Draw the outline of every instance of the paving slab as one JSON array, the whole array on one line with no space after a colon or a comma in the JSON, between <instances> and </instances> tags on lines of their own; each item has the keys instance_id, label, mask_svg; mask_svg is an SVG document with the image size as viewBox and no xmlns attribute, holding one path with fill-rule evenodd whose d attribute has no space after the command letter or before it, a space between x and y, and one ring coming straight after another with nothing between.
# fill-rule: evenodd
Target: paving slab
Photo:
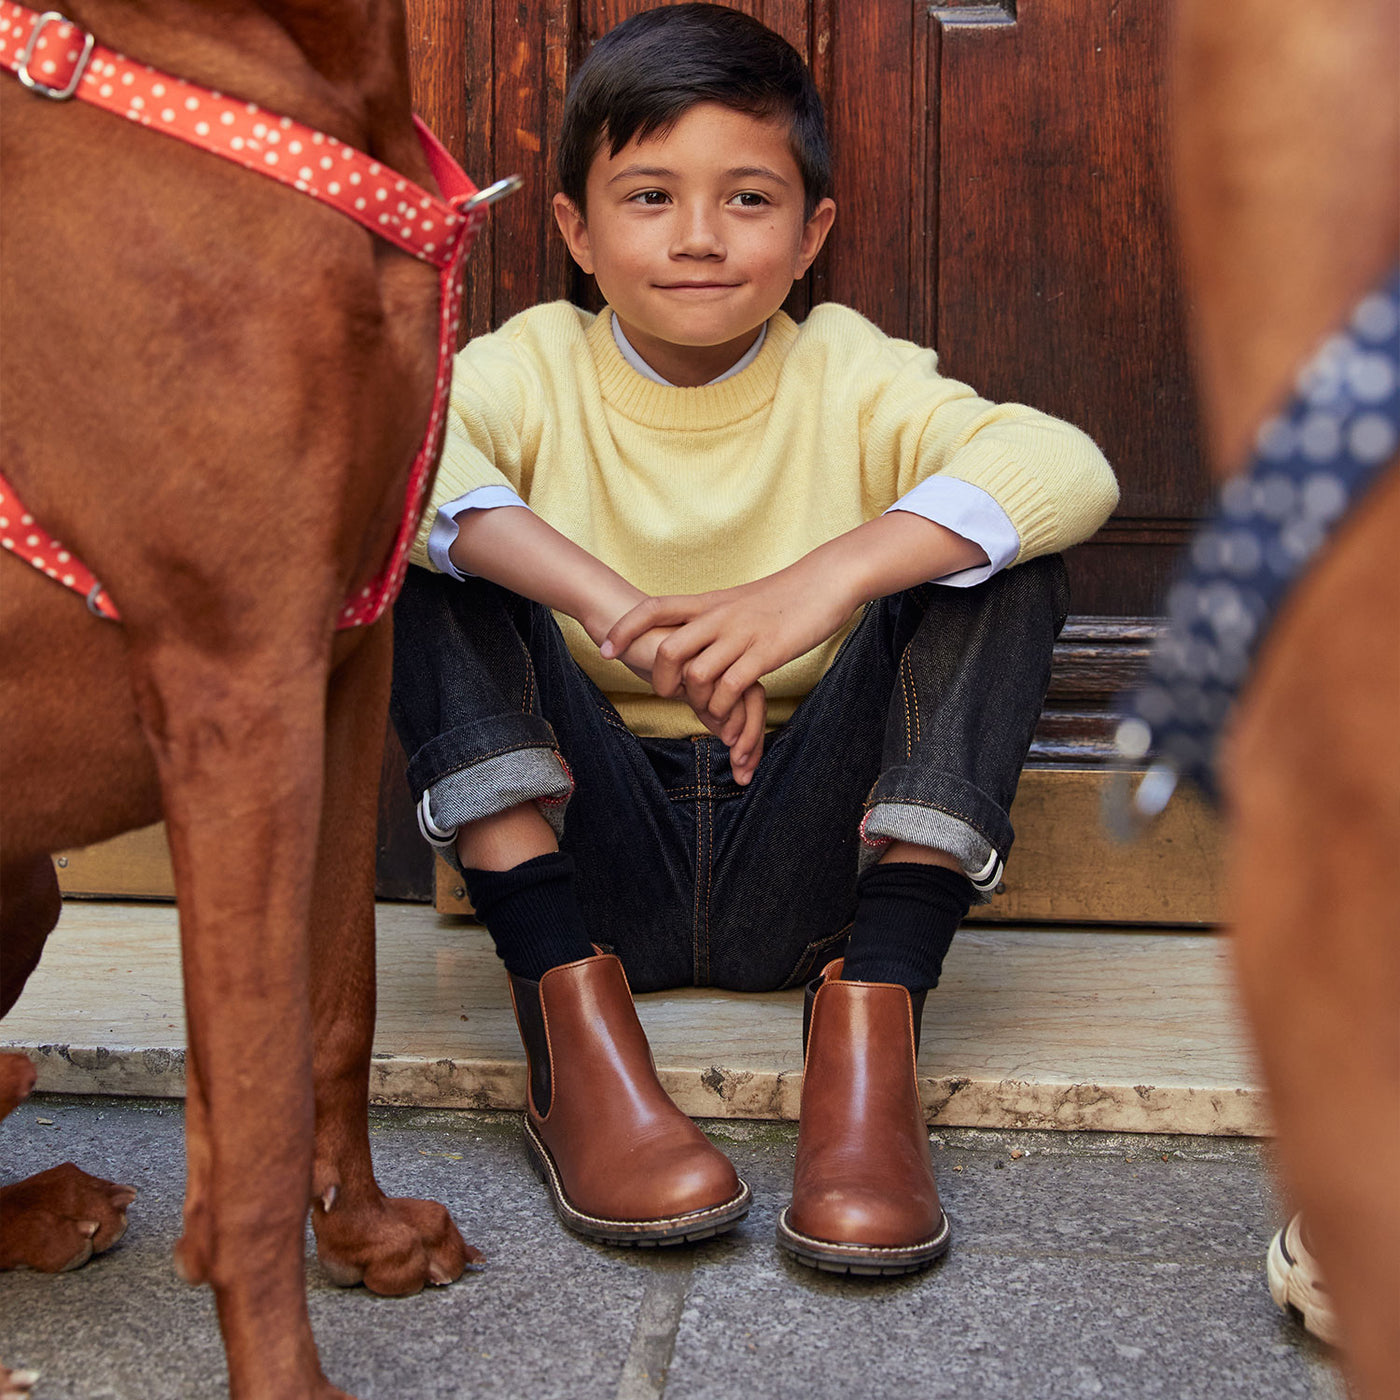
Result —
<instances>
[{"instance_id":1,"label":"paving slab","mask_svg":"<svg viewBox=\"0 0 1400 1400\"><path fill-rule=\"evenodd\" d=\"M1265 1146L1252 1140L1150 1135L937 1130L932 1142L955 1240L947 1260L924 1275L888 1280L843 1280L801 1268L776 1250L772 1231L789 1186L796 1129L788 1123L712 1119L703 1125L733 1158L756 1195L750 1218L730 1235L683 1250L626 1252L593 1245L563 1231L523 1159L516 1116L497 1112L379 1108L371 1114L377 1169L386 1191L442 1199L488 1262L451 1287L393 1300L332 1286L309 1255L309 1305L327 1374L363 1400L787 1400L920 1396L1031 1400L1098 1395L1147 1400L1255 1400L1262 1395L1342 1400L1324 1351L1272 1306L1262 1275L1263 1251L1274 1222ZM112 1251L69 1275L0 1274L0 1347L7 1361L41 1370L37 1400L200 1400L225 1394L225 1373L210 1293L181 1285L170 1268L183 1188L182 1110L178 1101L40 1096L0 1125L0 1168L7 1180L67 1159L140 1189L127 1235Z\"/></svg>"},{"instance_id":2,"label":"paving slab","mask_svg":"<svg viewBox=\"0 0 1400 1400\"><path fill-rule=\"evenodd\" d=\"M776 1400L856 1394L882 1400L911 1396L1040 1399L1099 1395L1164 1400L1270 1396L1341 1397L1320 1349L1271 1304L1259 1264L1274 1222L1265 1155L1258 1143L1201 1144L1200 1139L1087 1134L998 1134L958 1131L933 1136L941 1189L955 1232L948 1258L925 1275L893 1280L842 1280L811 1272L772 1251L754 1251L740 1268L701 1260L689 1285L664 1392L668 1400L721 1400L757 1394ZM760 1204L751 1223L767 1236L790 1170L790 1154L784 1143L769 1151L747 1150L745 1164Z\"/></svg>"},{"instance_id":3,"label":"paving slab","mask_svg":"<svg viewBox=\"0 0 1400 1400\"><path fill-rule=\"evenodd\" d=\"M1269 1132L1267 1107L1230 987L1227 946L1213 933L976 927L960 932L924 1018L919 1078L928 1120L937 1125L1256 1135ZM0 1029L0 1044L25 1049L37 1061L41 1090L78 1093L182 1094L185 1038L174 906L69 901L36 973ZM526 1068L501 967L483 928L423 906L387 903L379 905L378 1014L370 1089L375 1102L441 1107L521 1108ZM692 987L637 998L662 1081L683 1109L694 1116L796 1120L800 1110L802 992L745 995Z\"/></svg>"}]
</instances>

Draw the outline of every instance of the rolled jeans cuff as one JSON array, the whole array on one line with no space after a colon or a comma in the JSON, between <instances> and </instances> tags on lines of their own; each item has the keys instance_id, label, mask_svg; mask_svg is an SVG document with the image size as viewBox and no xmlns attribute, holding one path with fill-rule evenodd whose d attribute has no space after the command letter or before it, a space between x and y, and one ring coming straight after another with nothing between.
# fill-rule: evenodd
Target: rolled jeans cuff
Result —
<instances>
[{"instance_id":1,"label":"rolled jeans cuff","mask_svg":"<svg viewBox=\"0 0 1400 1400\"><path fill-rule=\"evenodd\" d=\"M1009 819L983 794L968 786L955 801L941 801L898 791L898 769L883 776L868 799L860 828L859 868L862 872L877 861L890 842L900 840L946 852L955 857L974 888L974 904L986 904L1002 877L1005 857L1013 839Z\"/></svg>"},{"instance_id":2,"label":"rolled jeans cuff","mask_svg":"<svg viewBox=\"0 0 1400 1400\"><path fill-rule=\"evenodd\" d=\"M556 837L562 837L565 811L575 783L567 765L558 751L545 748L524 748L497 755L441 777L423 792L420 820L424 833L454 866L458 866L453 837L461 826L532 800L553 829ZM424 816L431 822L432 832L421 821Z\"/></svg>"}]
</instances>

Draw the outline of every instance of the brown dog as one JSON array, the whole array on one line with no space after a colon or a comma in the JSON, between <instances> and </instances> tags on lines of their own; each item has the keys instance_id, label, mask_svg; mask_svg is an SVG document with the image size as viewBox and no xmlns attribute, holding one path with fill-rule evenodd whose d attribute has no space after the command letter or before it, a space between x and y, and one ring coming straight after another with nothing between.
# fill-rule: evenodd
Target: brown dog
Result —
<instances>
[{"instance_id":1,"label":"brown dog","mask_svg":"<svg viewBox=\"0 0 1400 1400\"><path fill-rule=\"evenodd\" d=\"M1237 965L1273 1100L1286 1190L1303 1212L1333 1298L1355 1390L1372 1400L1400 1394L1400 917L1400 576L1400 472L1394 462L1296 590L1276 625L1235 721L1225 775L1232 815L1231 896ZM1317 346L1395 264L1400 250L1400 7L1392 0L1349 0L1323 7L1182 0L1176 112L1180 226L1197 316L1200 380L1213 453L1223 476L1239 468L1261 419L1289 394L1294 375Z\"/></svg>"},{"instance_id":2,"label":"brown dog","mask_svg":"<svg viewBox=\"0 0 1400 1400\"><path fill-rule=\"evenodd\" d=\"M33 514L99 576L122 612L121 625L92 617L79 597L9 557L0 557L0 756L5 821L0 856L0 1014L14 1003L60 911L51 851L101 840L165 816L179 893L188 1028L187 1099L188 1183L178 1269L215 1289L234 1396L339 1396L320 1373L304 1300L302 1232L311 1201L321 1259L335 1279L398 1294L454 1279L473 1255L440 1205L384 1198L373 1177L367 1133L367 1078L374 1010L373 893L376 792L389 679L390 622L335 634L339 606L384 565L402 512L408 471L428 420L438 339L438 275L336 212L229 163L77 102L51 102L0 76L4 338L0 467ZM433 188L410 118L403 17L398 4L224 3L217 16L187 0L79 0L68 15L110 48L311 125ZM38 1267L64 1266L119 1235L129 1193L66 1168L8 1189L0 1205L0 1251ZM10 1056L0 1093L12 1106L33 1081Z\"/></svg>"}]
</instances>

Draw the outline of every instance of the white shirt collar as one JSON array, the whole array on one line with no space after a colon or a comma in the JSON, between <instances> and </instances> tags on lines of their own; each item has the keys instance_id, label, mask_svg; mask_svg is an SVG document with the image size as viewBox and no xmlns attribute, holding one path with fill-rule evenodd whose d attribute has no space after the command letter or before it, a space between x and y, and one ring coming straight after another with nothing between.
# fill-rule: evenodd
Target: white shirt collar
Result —
<instances>
[{"instance_id":1,"label":"white shirt collar","mask_svg":"<svg viewBox=\"0 0 1400 1400\"><path fill-rule=\"evenodd\" d=\"M616 316L611 315L611 326L615 344L625 360L634 370L656 383L670 387L674 387L644 360L627 339ZM706 386L717 384L743 371L756 359L766 339L767 325L765 321L753 344L735 364L712 380Z\"/></svg>"}]
</instances>

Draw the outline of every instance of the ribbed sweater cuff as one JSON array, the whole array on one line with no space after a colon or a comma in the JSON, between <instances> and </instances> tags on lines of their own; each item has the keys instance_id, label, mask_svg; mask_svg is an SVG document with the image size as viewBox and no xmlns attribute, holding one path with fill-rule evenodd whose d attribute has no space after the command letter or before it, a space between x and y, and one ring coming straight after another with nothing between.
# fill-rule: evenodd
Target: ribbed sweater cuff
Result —
<instances>
[{"instance_id":1,"label":"ribbed sweater cuff","mask_svg":"<svg viewBox=\"0 0 1400 1400\"><path fill-rule=\"evenodd\" d=\"M1078 543L1092 535L1117 501L1117 489L1111 473L1092 441L1065 424L1055 431L1042 430L1014 450L999 443L988 443L980 453L962 453L942 474L966 481L987 491L1004 510L1020 536L1020 550L1014 563ZM1082 481L1082 488L1070 494L1063 490L1067 479Z\"/></svg>"}]
</instances>

